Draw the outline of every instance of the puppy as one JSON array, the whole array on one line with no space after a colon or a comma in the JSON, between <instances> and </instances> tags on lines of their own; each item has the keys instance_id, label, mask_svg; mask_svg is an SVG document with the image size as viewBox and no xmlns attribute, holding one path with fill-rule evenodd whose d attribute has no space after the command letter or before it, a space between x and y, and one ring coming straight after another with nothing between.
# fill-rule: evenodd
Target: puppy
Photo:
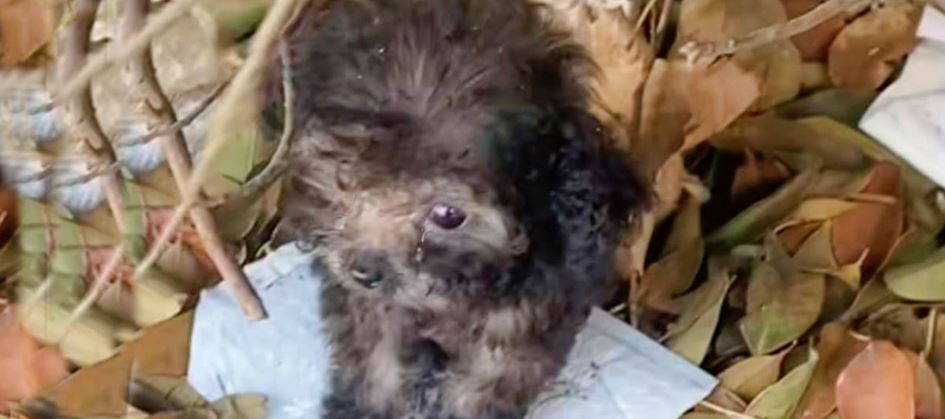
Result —
<instances>
[{"instance_id":1,"label":"puppy","mask_svg":"<svg viewBox=\"0 0 945 419\"><path fill-rule=\"evenodd\" d=\"M543 24L536 9L518 0L339 0L327 11L307 14L289 35L297 138L293 143L282 203L283 230L315 252L327 276L322 301L334 359L331 394L324 400L325 419L491 419L520 417L559 370L591 307L604 301L612 274L612 257L624 222L641 201L641 189L632 171L604 146L603 129L585 112L586 98L578 80L590 67L579 51Z\"/></svg>"}]
</instances>

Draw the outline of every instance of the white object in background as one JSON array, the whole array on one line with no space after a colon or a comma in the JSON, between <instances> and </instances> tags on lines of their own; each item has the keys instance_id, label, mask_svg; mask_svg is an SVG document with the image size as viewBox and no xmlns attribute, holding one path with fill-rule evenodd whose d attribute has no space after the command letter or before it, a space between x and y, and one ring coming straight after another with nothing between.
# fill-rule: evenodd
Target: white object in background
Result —
<instances>
[{"instance_id":1,"label":"white object in background","mask_svg":"<svg viewBox=\"0 0 945 419\"><path fill-rule=\"evenodd\" d=\"M918 29L919 42L908 58L901 75L898 79L882 92L863 116L858 126L933 181L945 188L945 14L930 5L926 5Z\"/></svg>"},{"instance_id":2,"label":"white object in background","mask_svg":"<svg viewBox=\"0 0 945 419\"><path fill-rule=\"evenodd\" d=\"M319 296L322 277L311 256L304 254L292 243L246 267L246 273L268 311L269 319L257 322L247 321L226 290L218 286L203 292L195 313L188 376L193 387L210 401L235 393L257 393L269 398L269 419L320 418L321 400L328 388L329 343L321 328ZM717 383L714 378L605 312L594 310L569 356L568 362L553 386L539 398L527 419L676 419L710 393Z\"/></svg>"}]
</instances>

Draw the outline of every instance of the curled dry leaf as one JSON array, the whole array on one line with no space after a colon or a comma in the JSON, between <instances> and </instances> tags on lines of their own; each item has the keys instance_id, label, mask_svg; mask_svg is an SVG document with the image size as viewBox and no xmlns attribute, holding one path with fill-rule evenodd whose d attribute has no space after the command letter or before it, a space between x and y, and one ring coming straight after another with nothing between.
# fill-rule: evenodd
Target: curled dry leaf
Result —
<instances>
[{"instance_id":1,"label":"curled dry leaf","mask_svg":"<svg viewBox=\"0 0 945 419\"><path fill-rule=\"evenodd\" d=\"M909 3L899 3L875 9L852 22L837 35L830 47L828 61L829 73L834 85L841 87L876 89L882 85L901 61L914 47L917 41L916 30L921 13L921 6Z\"/></svg>"},{"instance_id":2,"label":"curled dry leaf","mask_svg":"<svg viewBox=\"0 0 945 419\"><path fill-rule=\"evenodd\" d=\"M817 347L817 351L820 355L820 361L813 373L810 383L793 415L793 419L822 419L828 416L836 407L835 391L837 378L851 360L866 347L867 342L857 338L848 332L844 326L836 323L831 323L824 326L821 330Z\"/></svg>"},{"instance_id":3,"label":"curled dry leaf","mask_svg":"<svg viewBox=\"0 0 945 419\"><path fill-rule=\"evenodd\" d=\"M833 252L839 265L846 265L857 262L866 252L866 256L862 263L863 276L867 277L872 275L887 258L903 231L903 207L900 197L900 179L898 166L887 162L879 162L874 167L868 182L861 192L861 194L888 198L890 202L861 202L857 207L838 216L833 227L832 236Z\"/></svg>"},{"instance_id":4,"label":"curled dry leaf","mask_svg":"<svg viewBox=\"0 0 945 419\"><path fill-rule=\"evenodd\" d=\"M68 363L56 349L42 346L22 328L15 310L11 307L0 306L0 349L2 353L0 359L0 413L8 408L7 401L26 399L37 395L68 375Z\"/></svg>"},{"instance_id":5,"label":"curled dry leaf","mask_svg":"<svg viewBox=\"0 0 945 419\"><path fill-rule=\"evenodd\" d=\"M0 66L10 66L19 64L25 61L52 39L55 29L54 1L50 0L0 0Z\"/></svg>"},{"instance_id":6,"label":"curled dry leaf","mask_svg":"<svg viewBox=\"0 0 945 419\"><path fill-rule=\"evenodd\" d=\"M819 361L819 354L811 347L806 362L794 368L775 384L767 388L750 403L745 413L751 417L762 419L784 419L789 418L809 385L813 373Z\"/></svg>"},{"instance_id":7,"label":"curled dry leaf","mask_svg":"<svg viewBox=\"0 0 945 419\"><path fill-rule=\"evenodd\" d=\"M690 149L704 142L712 135L722 130L738 117L747 111L751 105L757 101L761 94L761 86L758 76L745 70L734 62L726 60L707 67L697 64L691 72L686 96L691 117L688 123L683 149Z\"/></svg>"},{"instance_id":8,"label":"curled dry leaf","mask_svg":"<svg viewBox=\"0 0 945 419\"><path fill-rule=\"evenodd\" d=\"M810 30L794 36L790 39L800 52L801 58L805 61L822 61L826 58L829 47L836 36L844 27L845 23L842 15L838 14ZM781 0L784 6L789 19L793 19L808 12L823 3L823 0Z\"/></svg>"},{"instance_id":9,"label":"curled dry leaf","mask_svg":"<svg viewBox=\"0 0 945 419\"><path fill-rule=\"evenodd\" d=\"M720 383L745 400L753 400L765 389L774 384L780 376L782 362L789 350L784 350L778 354L749 357L733 365L718 375Z\"/></svg>"},{"instance_id":10,"label":"curled dry leaf","mask_svg":"<svg viewBox=\"0 0 945 419\"><path fill-rule=\"evenodd\" d=\"M694 364L700 364L707 353L718 323L724 301L724 297L732 283L732 279L727 269L720 264L710 260L709 265L710 272L708 280L700 287L680 299L680 306L685 308L676 323L674 323L668 332L669 339L667 345L671 350Z\"/></svg>"},{"instance_id":11,"label":"curled dry leaf","mask_svg":"<svg viewBox=\"0 0 945 419\"><path fill-rule=\"evenodd\" d=\"M796 206L800 204L817 175L815 171L811 170L800 173L782 186L770 196L756 203L733 218L708 236L707 242L711 245L728 248L758 239L769 229L793 211Z\"/></svg>"},{"instance_id":12,"label":"curled dry leaf","mask_svg":"<svg viewBox=\"0 0 945 419\"><path fill-rule=\"evenodd\" d=\"M789 169L783 164L774 159L759 156L753 151L746 148L744 152L745 158L743 162L736 170L730 191L733 201L738 201L742 196L753 194L754 192L761 191L773 185L777 185L789 178L791 174Z\"/></svg>"},{"instance_id":13,"label":"curled dry leaf","mask_svg":"<svg viewBox=\"0 0 945 419\"><path fill-rule=\"evenodd\" d=\"M916 378L915 369L906 354L887 341L873 341L847 365L838 378L836 385L837 409L843 419L915 419L915 388Z\"/></svg>"},{"instance_id":14,"label":"curled dry leaf","mask_svg":"<svg viewBox=\"0 0 945 419\"><path fill-rule=\"evenodd\" d=\"M775 115L785 118L794 119L818 116L826 117L848 126L856 126L862 116L879 93L872 89L854 89L832 88L819 91L779 106L773 110Z\"/></svg>"},{"instance_id":15,"label":"curled dry leaf","mask_svg":"<svg viewBox=\"0 0 945 419\"><path fill-rule=\"evenodd\" d=\"M636 133L640 123L642 91L653 64L654 54L642 33L635 32L633 23L620 10L595 7L585 2L566 2L539 0L542 4L546 5L553 23L558 27L569 32L571 41L581 45L593 60L598 70L584 80L591 93L590 111L607 126L613 130L618 149L629 152L633 140L631 136Z\"/></svg>"},{"instance_id":16,"label":"curled dry leaf","mask_svg":"<svg viewBox=\"0 0 945 419\"><path fill-rule=\"evenodd\" d=\"M701 227L700 202L695 198L691 196L685 200L682 208L677 214L673 222L672 229L662 252L661 259L647 267L639 286L639 293L641 301L649 307L665 311L673 311L671 303L672 299L690 288L701 266L705 248Z\"/></svg>"},{"instance_id":17,"label":"curled dry leaf","mask_svg":"<svg viewBox=\"0 0 945 419\"><path fill-rule=\"evenodd\" d=\"M784 8L779 0L696 0L683 2L681 7L678 27L677 44L672 50L678 51L680 46L692 41L700 43L725 43L735 38L764 27L785 23L788 19ZM737 52L731 60L745 71L756 76L760 82L760 94L751 107L751 111L761 111L793 98L798 94L801 81L801 58L797 50L789 40L778 40L754 49Z\"/></svg>"}]
</instances>

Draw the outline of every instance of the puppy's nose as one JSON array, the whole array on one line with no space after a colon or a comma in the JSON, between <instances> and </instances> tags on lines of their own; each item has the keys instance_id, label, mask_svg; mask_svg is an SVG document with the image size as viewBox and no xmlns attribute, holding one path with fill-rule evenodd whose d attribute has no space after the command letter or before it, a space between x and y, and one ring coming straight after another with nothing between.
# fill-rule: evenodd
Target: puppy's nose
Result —
<instances>
[{"instance_id":1,"label":"puppy's nose","mask_svg":"<svg viewBox=\"0 0 945 419\"><path fill-rule=\"evenodd\" d=\"M353 256L350 268L350 273L353 278L365 287L373 289L382 283L385 278L388 266L385 254L383 252L374 250L357 251Z\"/></svg>"}]
</instances>

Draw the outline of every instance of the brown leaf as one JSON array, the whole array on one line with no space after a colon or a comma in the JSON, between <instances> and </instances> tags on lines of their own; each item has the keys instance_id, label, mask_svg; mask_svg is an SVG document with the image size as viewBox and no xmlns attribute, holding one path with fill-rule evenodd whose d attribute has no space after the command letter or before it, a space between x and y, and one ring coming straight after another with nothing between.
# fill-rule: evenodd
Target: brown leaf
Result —
<instances>
[{"instance_id":1,"label":"brown leaf","mask_svg":"<svg viewBox=\"0 0 945 419\"><path fill-rule=\"evenodd\" d=\"M10 66L19 64L25 61L52 39L55 28L54 3L49 0L0 0L0 66Z\"/></svg>"},{"instance_id":2,"label":"brown leaf","mask_svg":"<svg viewBox=\"0 0 945 419\"><path fill-rule=\"evenodd\" d=\"M673 50L678 52L678 47L690 41L703 42L723 43L761 28L785 23L788 19L783 6L778 0L693 0L682 3L678 25L677 44ZM760 79L761 94L751 107L751 111L761 111L797 96L801 81L801 66L800 54L789 40L779 40L754 49L737 52L731 60L740 67Z\"/></svg>"},{"instance_id":3,"label":"brown leaf","mask_svg":"<svg viewBox=\"0 0 945 419\"><path fill-rule=\"evenodd\" d=\"M887 341L873 341L859 354L853 358L838 378L836 387L837 409L843 419L915 419L915 391L916 375L912 364L906 354Z\"/></svg>"},{"instance_id":4,"label":"brown leaf","mask_svg":"<svg viewBox=\"0 0 945 419\"><path fill-rule=\"evenodd\" d=\"M880 162L875 165L868 183L861 192L867 194L891 198L893 203L877 202L862 202L855 208L842 214L835 220L832 237L834 255L839 265L847 265L857 262L866 251L867 253L862 265L863 277L870 277L885 260L903 232L903 207L900 199L899 184L899 168L892 163Z\"/></svg>"},{"instance_id":5,"label":"brown leaf","mask_svg":"<svg viewBox=\"0 0 945 419\"><path fill-rule=\"evenodd\" d=\"M0 246L6 244L12 237L18 227L18 222L19 218L17 213L19 208L17 197L14 190L4 186L0 185Z\"/></svg>"},{"instance_id":6,"label":"brown leaf","mask_svg":"<svg viewBox=\"0 0 945 419\"><path fill-rule=\"evenodd\" d=\"M943 417L943 399L942 388L938 379L934 371L925 357L917 357L916 370L916 419L939 419Z\"/></svg>"},{"instance_id":7,"label":"brown leaf","mask_svg":"<svg viewBox=\"0 0 945 419\"><path fill-rule=\"evenodd\" d=\"M682 148L686 134L685 128L692 117L686 97L686 89L690 75L690 68L683 62L657 59L653 65L643 90L639 137L647 140L634 147L635 160L644 182L652 182L667 160Z\"/></svg>"},{"instance_id":8,"label":"brown leaf","mask_svg":"<svg viewBox=\"0 0 945 419\"><path fill-rule=\"evenodd\" d=\"M102 362L81 369L50 391L46 396L57 405L59 415L79 417L102 416L118 416L125 413L128 399L128 384L131 377L133 354L127 346L116 355Z\"/></svg>"},{"instance_id":9,"label":"brown leaf","mask_svg":"<svg viewBox=\"0 0 945 419\"><path fill-rule=\"evenodd\" d=\"M789 169L778 161L769 158L759 157L756 153L749 149L744 150L745 159L741 165L737 168L734 177L731 188L731 193L732 199L737 201L740 197L765 188L779 184L788 179L791 174Z\"/></svg>"},{"instance_id":10,"label":"brown leaf","mask_svg":"<svg viewBox=\"0 0 945 419\"><path fill-rule=\"evenodd\" d=\"M761 95L760 81L756 75L746 71L731 61L723 61L708 67L696 66L690 75L686 97L691 115L687 128L683 149L690 149L704 142L712 135L722 130L744 113Z\"/></svg>"},{"instance_id":11,"label":"brown leaf","mask_svg":"<svg viewBox=\"0 0 945 419\"><path fill-rule=\"evenodd\" d=\"M791 40L799 51L804 61L822 61L826 59L828 50L833 40L845 25L842 15L838 14L810 30L794 36ZM789 19L793 19L813 9L821 4L824 0L781 0L784 6Z\"/></svg>"},{"instance_id":12,"label":"brown leaf","mask_svg":"<svg viewBox=\"0 0 945 419\"><path fill-rule=\"evenodd\" d=\"M911 52L917 41L916 30L922 9L917 5L906 3L898 4L875 9L852 22L838 34L830 47L828 62L830 76L834 84L839 87L864 88L876 89L885 82L905 55Z\"/></svg>"},{"instance_id":13,"label":"brown leaf","mask_svg":"<svg viewBox=\"0 0 945 419\"><path fill-rule=\"evenodd\" d=\"M822 356L814 372L808 388L793 416L796 419L822 419L835 409L836 405L835 392L837 378L851 360L866 347L866 342L851 335L844 327L837 324L832 323L826 325L822 328L817 346L817 352Z\"/></svg>"},{"instance_id":14,"label":"brown leaf","mask_svg":"<svg viewBox=\"0 0 945 419\"><path fill-rule=\"evenodd\" d=\"M6 401L31 398L68 375L68 363L55 348L43 347L23 329L13 308L0 306L0 378L0 411L7 409Z\"/></svg>"},{"instance_id":15,"label":"brown leaf","mask_svg":"<svg viewBox=\"0 0 945 419\"><path fill-rule=\"evenodd\" d=\"M176 377L185 376L187 372L189 353L189 348L194 312L190 311L158 324L147 329L139 339L133 343L134 349L134 365L136 375L145 376L169 376Z\"/></svg>"},{"instance_id":16,"label":"brown leaf","mask_svg":"<svg viewBox=\"0 0 945 419\"><path fill-rule=\"evenodd\" d=\"M608 9L593 6L585 2L562 2L550 0L538 0L551 11L551 18L556 26L569 32L569 40L583 47L598 69L592 77L583 79L591 92L590 111L612 130L617 149L630 152L632 134L639 128L643 90L654 61L654 53L642 33L634 31L634 24L618 9Z\"/></svg>"}]
</instances>

